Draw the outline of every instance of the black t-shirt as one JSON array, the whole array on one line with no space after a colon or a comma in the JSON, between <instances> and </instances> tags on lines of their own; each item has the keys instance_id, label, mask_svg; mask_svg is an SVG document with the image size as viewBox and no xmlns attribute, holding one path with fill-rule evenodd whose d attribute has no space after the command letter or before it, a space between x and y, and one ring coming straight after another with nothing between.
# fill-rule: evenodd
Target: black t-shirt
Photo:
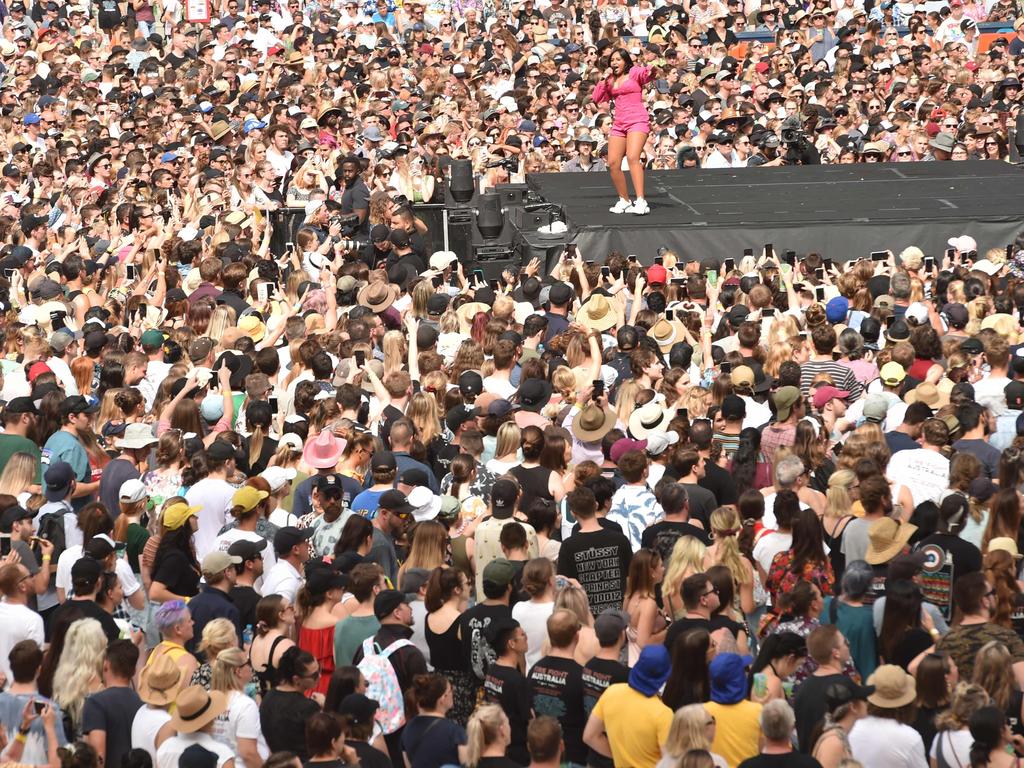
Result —
<instances>
[{"instance_id":1,"label":"black t-shirt","mask_svg":"<svg viewBox=\"0 0 1024 768\"><path fill-rule=\"evenodd\" d=\"M121 767L122 759L131 749L131 727L135 715L142 705L142 701L134 690L128 687L118 686L108 688L88 696L85 700L82 713L82 729L84 734L94 731L105 732L106 746L105 764L117 768Z\"/></svg>"},{"instance_id":2,"label":"black t-shirt","mask_svg":"<svg viewBox=\"0 0 1024 768\"><path fill-rule=\"evenodd\" d=\"M885 659L888 664L895 664L906 670L912 660L935 644L929 632L919 628L914 628L905 632L899 641L894 651L892 659Z\"/></svg>"},{"instance_id":3,"label":"black t-shirt","mask_svg":"<svg viewBox=\"0 0 1024 768\"><path fill-rule=\"evenodd\" d=\"M511 730L511 742L506 752L508 757L523 765L528 765L530 760L526 744L526 735L528 723L532 717L532 694L530 685L525 676L515 668L492 664L485 678L483 686L485 702L499 704L509 719Z\"/></svg>"},{"instance_id":4,"label":"black t-shirt","mask_svg":"<svg viewBox=\"0 0 1024 768\"><path fill-rule=\"evenodd\" d=\"M74 612L85 618L92 618L99 621L109 642L119 639L120 631L112 616L91 599L71 599L64 603L55 610L50 623L50 627L67 612Z\"/></svg>"},{"instance_id":5,"label":"black t-shirt","mask_svg":"<svg viewBox=\"0 0 1024 768\"><path fill-rule=\"evenodd\" d=\"M821 764L813 757L795 752L784 754L761 754L743 761L739 764L739 768L821 768Z\"/></svg>"},{"instance_id":6,"label":"black t-shirt","mask_svg":"<svg viewBox=\"0 0 1024 768\"><path fill-rule=\"evenodd\" d=\"M262 597L252 586L233 586L229 593L230 598L239 611L240 617L240 623L243 629L248 626L255 628L256 621L255 610L257 604Z\"/></svg>"},{"instance_id":7,"label":"black t-shirt","mask_svg":"<svg viewBox=\"0 0 1024 768\"><path fill-rule=\"evenodd\" d=\"M391 427L395 421L404 417L404 412L389 403L382 411L379 429L379 436L386 446L390 449L390 433Z\"/></svg>"},{"instance_id":8,"label":"black t-shirt","mask_svg":"<svg viewBox=\"0 0 1024 768\"><path fill-rule=\"evenodd\" d=\"M260 708L260 724L267 744L271 752L288 751L297 755L302 762L308 758L305 740L305 723L314 714L320 711L320 707L315 702L296 691L282 691L273 688L263 696Z\"/></svg>"},{"instance_id":9,"label":"black t-shirt","mask_svg":"<svg viewBox=\"0 0 1024 768\"><path fill-rule=\"evenodd\" d=\"M192 598L198 593L200 575L187 555L181 550L174 548L167 548L161 556L152 574L152 581L161 583L173 594Z\"/></svg>"},{"instance_id":10,"label":"black t-shirt","mask_svg":"<svg viewBox=\"0 0 1024 768\"><path fill-rule=\"evenodd\" d=\"M346 740L346 745L354 749L359 760L359 764L360 768L392 768L392 762L388 754L380 751L366 742L351 740Z\"/></svg>"},{"instance_id":11,"label":"black t-shirt","mask_svg":"<svg viewBox=\"0 0 1024 768\"><path fill-rule=\"evenodd\" d=\"M561 575L576 579L586 592L592 614L597 617L606 608L620 609L623 603L628 569L632 556L632 548L625 535L608 530L574 534L562 543L559 554L557 572Z\"/></svg>"},{"instance_id":12,"label":"black t-shirt","mask_svg":"<svg viewBox=\"0 0 1024 768\"><path fill-rule=\"evenodd\" d=\"M689 618L684 617L673 622L668 629L664 642L664 644L671 654L676 639L685 631L692 628L701 628L706 629L710 633L713 629L710 621L705 619Z\"/></svg>"},{"instance_id":13,"label":"black t-shirt","mask_svg":"<svg viewBox=\"0 0 1024 768\"><path fill-rule=\"evenodd\" d=\"M711 514L719 505L713 493L697 484L689 483L679 483L685 490L687 495L690 518L700 521L707 531L710 527L709 523Z\"/></svg>"},{"instance_id":14,"label":"black t-shirt","mask_svg":"<svg viewBox=\"0 0 1024 768\"><path fill-rule=\"evenodd\" d=\"M706 546L710 546L711 542L707 532L687 522L679 522L664 520L645 529L641 538L642 547L656 549L661 555L663 563L668 563L672 550L679 538L686 536L694 536Z\"/></svg>"},{"instance_id":15,"label":"black t-shirt","mask_svg":"<svg viewBox=\"0 0 1024 768\"><path fill-rule=\"evenodd\" d=\"M480 603L467 610L459 617L460 635L464 657L469 660L469 667L479 680L484 680L486 673L495 660L496 654L484 636L484 632L493 620L500 618L511 618L511 609L505 605L489 605Z\"/></svg>"},{"instance_id":16,"label":"black t-shirt","mask_svg":"<svg viewBox=\"0 0 1024 768\"><path fill-rule=\"evenodd\" d=\"M585 721L589 716L601 695L607 688L614 684L628 682L629 669L621 662L594 657L583 666L581 672L582 694L583 709ZM613 768L614 764L611 758L607 757L589 749L586 765L596 768Z\"/></svg>"},{"instance_id":17,"label":"black t-shirt","mask_svg":"<svg viewBox=\"0 0 1024 768\"><path fill-rule=\"evenodd\" d=\"M727 628L734 637L738 637L741 632L745 631L746 627L741 623L730 618L722 613L711 617L710 621L711 631L713 632L721 628Z\"/></svg>"},{"instance_id":18,"label":"black t-shirt","mask_svg":"<svg viewBox=\"0 0 1024 768\"><path fill-rule=\"evenodd\" d=\"M528 676L533 696L533 708L535 716L548 715L557 719L562 725L567 761L583 765L587 759L588 748L583 744L582 733L586 721L583 708L582 667L575 660L549 656L540 659L531 669Z\"/></svg>"},{"instance_id":19,"label":"black t-shirt","mask_svg":"<svg viewBox=\"0 0 1024 768\"><path fill-rule=\"evenodd\" d=\"M699 480L698 485L713 494L719 506L737 503L738 497L735 482L728 470L709 461L704 463L705 469L705 476Z\"/></svg>"},{"instance_id":20,"label":"black t-shirt","mask_svg":"<svg viewBox=\"0 0 1024 768\"><path fill-rule=\"evenodd\" d=\"M851 684L850 678L842 674L832 674L823 676L812 675L804 680L797 690L793 702L793 707L796 720L796 730L801 753L809 753L813 747L809 742L812 733L817 725L824 717L827 710L825 693L828 687L834 683L840 683Z\"/></svg>"}]
</instances>

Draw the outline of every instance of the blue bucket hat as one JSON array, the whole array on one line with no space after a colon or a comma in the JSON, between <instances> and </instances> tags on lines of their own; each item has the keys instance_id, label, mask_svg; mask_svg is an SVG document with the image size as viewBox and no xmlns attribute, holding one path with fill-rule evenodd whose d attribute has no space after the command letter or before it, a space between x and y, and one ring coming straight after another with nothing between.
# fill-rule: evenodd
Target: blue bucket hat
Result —
<instances>
[{"instance_id":1,"label":"blue bucket hat","mask_svg":"<svg viewBox=\"0 0 1024 768\"><path fill-rule=\"evenodd\" d=\"M709 673L711 690L710 695L711 701L721 704L734 704L745 699L748 691L747 667L752 663L752 657L733 653L720 653L711 662L709 666Z\"/></svg>"},{"instance_id":2,"label":"blue bucket hat","mask_svg":"<svg viewBox=\"0 0 1024 768\"><path fill-rule=\"evenodd\" d=\"M644 646L637 662L631 670L628 681L630 687L648 697L656 695L667 680L671 671L671 659L668 651L663 644Z\"/></svg>"}]
</instances>

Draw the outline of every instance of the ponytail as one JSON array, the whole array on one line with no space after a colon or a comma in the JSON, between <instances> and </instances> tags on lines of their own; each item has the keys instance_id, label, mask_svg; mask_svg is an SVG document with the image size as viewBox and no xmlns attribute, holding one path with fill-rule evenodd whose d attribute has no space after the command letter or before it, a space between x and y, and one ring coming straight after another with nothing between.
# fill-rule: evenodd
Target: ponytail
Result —
<instances>
[{"instance_id":1,"label":"ponytail","mask_svg":"<svg viewBox=\"0 0 1024 768\"><path fill-rule=\"evenodd\" d=\"M249 451L248 460L250 467L256 464L262 452L265 435L265 430L262 424L256 424L253 428L249 438Z\"/></svg>"},{"instance_id":2,"label":"ponytail","mask_svg":"<svg viewBox=\"0 0 1024 768\"><path fill-rule=\"evenodd\" d=\"M466 768L477 768L485 749L497 739L502 725L507 719L501 707L495 704L488 704L478 708L469 719L467 730L466 758L465 762Z\"/></svg>"}]
</instances>

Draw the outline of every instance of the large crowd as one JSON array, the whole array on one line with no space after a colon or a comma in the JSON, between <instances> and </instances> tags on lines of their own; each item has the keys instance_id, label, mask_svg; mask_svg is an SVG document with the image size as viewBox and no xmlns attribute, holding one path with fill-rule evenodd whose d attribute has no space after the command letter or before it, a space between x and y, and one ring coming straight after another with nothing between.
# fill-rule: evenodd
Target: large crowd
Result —
<instances>
[{"instance_id":1,"label":"large crowd","mask_svg":"<svg viewBox=\"0 0 1024 768\"><path fill-rule=\"evenodd\" d=\"M411 3L218 0L200 24L204 3L101 0L95 4L0 2L0 765L64 768L503 768L566 765L577 768L1006 768L1024 756L1024 495L1024 240L980 251L970 232L952 232L945 253L881 252L848 263L769 246L742 253L566 253L554 264L510 264L489 281L464 254L447 251L417 204L444 201L451 162L471 159L481 189L541 171L605 171L609 139L621 139L606 97L637 71L629 107L651 131L639 153L646 169L917 160L1014 159L1024 18L1015 0L928 5L714 1L656 7L648 0ZM978 21L1003 22L1007 33L978 52ZM735 38L749 29L771 33L773 44ZM296 221L282 244L283 210Z\"/></svg>"}]
</instances>

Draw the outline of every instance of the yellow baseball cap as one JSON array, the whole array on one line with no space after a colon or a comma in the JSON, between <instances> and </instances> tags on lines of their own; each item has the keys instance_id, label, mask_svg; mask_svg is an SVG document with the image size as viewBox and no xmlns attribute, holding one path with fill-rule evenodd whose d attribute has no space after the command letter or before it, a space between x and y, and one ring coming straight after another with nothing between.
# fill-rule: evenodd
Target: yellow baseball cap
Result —
<instances>
[{"instance_id":1,"label":"yellow baseball cap","mask_svg":"<svg viewBox=\"0 0 1024 768\"><path fill-rule=\"evenodd\" d=\"M246 485L238 489L232 497L231 507L240 507L246 512L253 510L258 504L269 496L268 493Z\"/></svg>"},{"instance_id":2,"label":"yellow baseball cap","mask_svg":"<svg viewBox=\"0 0 1024 768\"><path fill-rule=\"evenodd\" d=\"M186 523L189 518L198 513L201 507L195 506L189 506L183 502L179 502L165 509L162 516L162 521L165 527L169 530L176 530L182 527Z\"/></svg>"}]
</instances>

